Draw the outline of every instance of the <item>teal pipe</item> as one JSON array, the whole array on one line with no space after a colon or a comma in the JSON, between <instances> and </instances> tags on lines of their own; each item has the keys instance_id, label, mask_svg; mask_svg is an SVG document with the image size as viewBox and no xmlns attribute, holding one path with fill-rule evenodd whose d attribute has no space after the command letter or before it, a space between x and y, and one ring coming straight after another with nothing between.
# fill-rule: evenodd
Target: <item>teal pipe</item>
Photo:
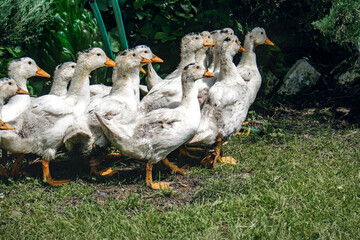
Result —
<instances>
[{"instance_id":1,"label":"teal pipe","mask_svg":"<svg viewBox=\"0 0 360 240\"><path fill-rule=\"evenodd\" d=\"M250 129L250 131L256 133L260 135L263 135L265 133L262 131L257 129L251 128ZM245 130L247 130L250 128L248 127L244 126L240 127Z\"/></svg>"},{"instance_id":2,"label":"teal pipe","mask_svg":"<svg viewBox=\"0 0 360 240\"><path fill-rule=\"evenodd\" d=\"M121 46L123 49L121 50L129 49L126 37L125 30L123 22L119 4L118 5L118 0L110 0L111 3L113 8L116 22L118 31L119 33Z\"/></svg>"},{"instance_id":3,"label":"teal pipe","mask_svg":"<svg viewBox=\"0 0 360 240\"><path fill-rule=\"evenodd\" d=\"M114 56L112 50L108 36L103 20L98 7L96 0L90 0L89 2L92 10L97 21L98 26L102 37L102 39L105 45L105 49L107 56L108 56L113 60L114 60Z\"/></svg>"}]
</instances>

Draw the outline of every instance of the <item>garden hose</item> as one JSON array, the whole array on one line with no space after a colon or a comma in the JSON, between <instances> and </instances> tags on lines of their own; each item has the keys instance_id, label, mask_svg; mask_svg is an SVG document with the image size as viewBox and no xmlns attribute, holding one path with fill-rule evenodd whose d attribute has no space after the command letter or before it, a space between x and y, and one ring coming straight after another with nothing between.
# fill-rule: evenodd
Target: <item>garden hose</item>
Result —
<instances>
[{"instance_id":1,"label":"garden hose","mask_svg":"<svg viewBox=\"0 0 360 240\"><path fill-rule=\"evenodd\" d=\"M105 49L107 56L108 56L113 60L114 60L114 56L111 47L107 32L105 26L100 12L98 6L96 2L96 0L90 0L89 2L92 10L97 21L98 26L100 30L103 41L105 45Z\"/></svg>"},{"instance_id":2,"label":"garden hose","mask_svg":"<svg viewBox=\"0 0 360 240\"><path fill-rule=\"evenodd\" d=\"M118 5L118 0L110 0L111 3L113 8L116 22L118 31L119 33L121 46L123 49L124 50L129 48L128 45L125 32L124 24L122 18L122 16L119 4Z\"/></svg>"},{"instance_id":3,"label":"garden hose","mask_svg":"<svg viewBox=\"0 0 360 240\"><path fill-rule=\"evenodd\" d=\"M257 129L244 126L240 127L245 130L251 129L250 130L250 131L260 135L263 135L265 133L261 130L259 130Z\"/></svg>"}]
</instances>

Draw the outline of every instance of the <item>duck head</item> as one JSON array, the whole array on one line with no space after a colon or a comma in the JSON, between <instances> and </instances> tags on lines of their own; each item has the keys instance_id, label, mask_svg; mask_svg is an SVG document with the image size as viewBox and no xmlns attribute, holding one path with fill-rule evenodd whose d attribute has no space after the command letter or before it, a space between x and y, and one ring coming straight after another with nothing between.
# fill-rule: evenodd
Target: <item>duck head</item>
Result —
<instances>
[{"instance_id":1,"label":"duck head","mask_svg":"<svg viewBox=\"0 0 360 240\"><path fill-rule=\"evenodd\" d=\"M229 28L225 28L219 31L219 36L229 36L234 35L234 33L233 29Z\"/></svg>"},{"instance_id":2,"label":"duck head","mask_svg":"<svg viewBox=\"0 0 360 240\"><path fill-rule=\"evenodd\" d=\"M151 59L154 56L149 48L141 47L137 47L135 48L125 50L122 54L117 56L115 60L117 67L118 71L121 72L127 72L132 69L143 66L144 65L152 62Z\"/></svg>"},{"instance_id":3,"label":"duck head","mask_svg":"<svg viewBox=\"0 0 360 240\"><path fill-rule=\"evenodd\" d=\"M223 40L222 47L221 51L225 51L229 53L232 57L237 53L240 51L244 51L244 48L239 44L241 44L236 35L230 35Z\"/></svg>"},{"instance_id":4,"label":"duck head","mask_svg":"<svg viewBox=\"0 0 360 240\"><path fill-rule=\"evenodd\" d=\"M17 93L19 89L14 80L10 78L6 78L6 77L0 79L0 99L3 101L13 96ZM24 91L21 88L19 92Z\"/></svg>"},{"instance_id":5,"label":"duck head","mask_svg":"<svg viewBox=\"0 0 360 240\"><path fill-rule=\"evenodd\" d=\"M99 48L92 48L82 52L78 57L77 61L77 65L79 65L83 66L88 69L86 70L92 71L98 68L106 66L109 67L115 67L116 65L114 61L108 58L103 50Z\"/></svg>"},{"instance_id":6,"label":"duck head","mask_svg":"<svg viewBox=\"0 0 360 240\"><path fill-rule=\"evenodd\" d=\"M200 49L206 44L201 35L202 34L196 33L189 33L182 38L181 43L181 51L184 52L192 52L194 53Z\"/></svg>"},{"instance_id":7,"label":"duck head","mask_svg":"<svg viewBox=\"0 0 360 240\"><path fill-rule=\"evenodd\" d=\"M39 67L37 65L34 60L29 57L24 57L19 59L15 59L9 64L8 69L9 76L14 79L26 79L35 76L39 76L48 78L51 76Z\"/></svg>"},{"instance_id":8,"label":"duck head","mask_svg":"<svg viewBox=\"0 0 360 240\"><path fill-rule=\"evenodd\" d=\"M136 46L134 49L139 55L146 59L151 60L152 64L154 62L159 63L163 63L164 61L160 58L152 53L151 48L145 45L138 45L140 46Z\"/></svg>"},{"instance_id":9,"label":"duck head","mask_svg":"<svg viewBox=\"0 0 360 240\"><path fill-rule=\"evenodd\" d=\"M67 62L65 62L61 64L60 64L55 68L54 75L54 79L60 76L62 77L64 81L69 82L74 74L76 66L76 63L71 61Z\"/></svg>"},{"instance_id":10,"label":"duck head","mask_svg":"<svg viewBox=\"0 0 360 240\"><path fill-rule=\"evenodd\" d=\"M204 42L203 46L207 48L211 46L215 46L216 43L213 38L211 34L209 33L211 32L205 31L201 32L200 34L202 37L204 41Z\"/></svg>"},{"instance_id":11,"label":"duck head","mask_svg":"<svg viewBox=\"0 0 360 240\"><path fill-rule=\"evenodd\" d=\"M195 81L202 78L213 77L215 75L207 71L198 63L192 63L184 67L184 69L182 73L182 79L186 79L189 81Z\"/></svg>"},{"instance_id":12,"label":"duck head","mask_svg":"<svg viewBox=\"0 0 360 240\"><path fill-rule=\"evenodd\" d=\"M256 46L259 45L265 44L273 46L274 44L274 43L270 41L270 40L267 36L264 29L259 27L255 27L250 33L249 38L253 41Z\"/></svg>"}]
</instances>

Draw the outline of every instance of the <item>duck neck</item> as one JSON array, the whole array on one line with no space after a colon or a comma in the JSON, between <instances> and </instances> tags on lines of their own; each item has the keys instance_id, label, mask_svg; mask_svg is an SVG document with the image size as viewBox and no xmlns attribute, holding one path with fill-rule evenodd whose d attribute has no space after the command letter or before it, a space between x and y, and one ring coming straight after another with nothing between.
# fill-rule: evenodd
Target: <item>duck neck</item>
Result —
<instances>
[{"instance_id":1,"label":"duck neck","mask_svg":"<svg viewBox=\"0 0 360 240\"><path fill-rule=\"evenodd\" d=\"M55 78L51 87L49 95L50 94L56 95L58 96L62 96L66 95L67 91L67 88L69 81L66 80L64 76L59 76Z\"/></svg>"},{"instance_id":2,"label":"duck neck","mask_svg":"<svg viewBox=\"0 0 360 240\"><path fill-rule=\"evenodd\" d=\"M129 97L134 96L136 100L136 101L140 102L139 91L140 77L139 79L140 66L134 68L129 71L129 69L116 69L117 73L113 75L113 80L112 78L113 85L111 91L109 95L115 96L116 95L127 96Z\"/></svg>"},{"instance_id":3,"label":"duck neck","mask_svg":"<svg viewBox=\"0 0 360 240\"><path fill-rule=\"evenodd\" d=\"M15 73L9 72L9 77L15 80L16 83L18 87L22 88L23 90L28 91L27 84L26 85L27 81L27 78L17 73Z\"/></svg>"},{"instance_id":4,"label":"duck neck","mask_svg":"<svg viewBox=\"0 0 360 240\"><path fill-rule=\"evenodd\" d=\"M251 66L257 68L256 57L255 50L255 46L254 42L249 39L249 36L246 36L244 44L245 52L242 53L242 56L240 61L237 67L239 68L242 67L247 66Z\"/></svg>"},{"instance_id":5,"label":"duck neck","mask_svg":"<svg viewBox=\"0 0 360 240\"><path fill-rule=\"evenodd\" d=\"M222 53L220 56L220 69L219 76L218 80L220 81L223 79L225 79L225 76L236 76L237 72L237 70L235 64L231 61L233 60L233 56L229 53L226 51L222 51ZM233 78L228 78L231 79Z\"/></svg>"},{"instance_id":6,"label":"duck neck","mask_svg":"<svg viewBox=\"0 0 360 240\"><path fill-rule=\"evenodd\" d=\"M192 51L190 51L186 49L182 49L181 54L181 60L178 66L178 69L182 70L185 66L191 63L195 62L195 53Z\"/></svg>"},{"instance_id":7,"label":"duck neck","mask_svg":"<svg viewBox=\"0 0 360 240\"><path fill-rule=\"evenodd\" d=\"M190 106L197 107L195 106L199 107L197 96L198 94L198 90L197 86L194 81L186 79L183 79L182 82L182 98L181 102L179 106L192 107ZM184 76L181 78L186 78L186 76Z\"/></svg>"},{"instance_id":8,"label":"duck neck","mask_svg":"<svg viewBox=\"0 0 360 240\"><path fill-rule=\"evenodd\" d=\"M4 103L4 99L0 99L0 120L2 120L2 110Z\"/></svg>"},{"instance_id":9,"label":"duck neck","mask_svg":"<svg viewBox=\"0 0 360 240\"><path fill-rule=\"evenodd\" d=\"M83 63L78 63L76 68L71 82L67 93L67 97L70 97L78 99L82 99L86 101L90 102L90 94L89 79L89 75L91 71L87 70L85 64Z\"/></svg>"},{"instance_id":10,"label":"duck neck","mask_svg":"<svg viewBox=\"0 0 360 240\"><path fill-rule=\"evenodd\" d=\"M206 62L205 64L206 58L206 53L208 49L208 47L202 47L202 48L198 50L195 54L195 62L197 62L201 64L205 69L207 69Z\"/></svg>"},{"instance_id":11,"label":"duck neck","mask_svg":"<svg viewBox=\"0 0 360 240\"><path fill-rule=\"evenodd\" d=\"M221 45L219 44L220 45L215 45L215 47L213 57L214 67L213 65L214 70L213 68L213 73L216 73L220 71L221 61L220 63L221 55L220 57L221 51Z\"/></svg>"}]
</instances>

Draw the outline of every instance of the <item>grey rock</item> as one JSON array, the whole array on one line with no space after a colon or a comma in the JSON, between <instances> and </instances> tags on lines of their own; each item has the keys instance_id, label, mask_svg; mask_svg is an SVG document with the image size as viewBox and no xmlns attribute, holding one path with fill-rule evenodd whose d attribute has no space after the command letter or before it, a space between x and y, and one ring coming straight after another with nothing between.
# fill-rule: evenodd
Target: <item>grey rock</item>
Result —
<instances>
[{"instance_id":1,"label":"grey rock","mask_svg":"<svg viewBox=\"0 0 360 240\"><path fill-rule=\"evenodd\" d=\"M356 56L352 56L342 62L331 71L330 74L335 77L334 78L336 82L336 84L344 86L349 86L351 85L360 79L360 58Z\"/></svg>"},{"instance_id":2,"label":"grey rock","mask_svg":"<svg viewBox=\"0 0 360 240\"><path fill-rule=\"evenodd\" d=\"M262 71L262 69L260 70L262 78L262 82L261 87L259 91L259 96L268 96L277 84L278 84L279 80L271 71Z\"/></svg>"},{"instance_id":3,"label":"grey rock","mask_svg":"<svg viewBox=\"0 0 360 240\"><path fill-rule=\"evenodd\" d=\"M299 93L303 93L312 88L317 82L321 75L320 73L316 71L314 67L313 67L304 59L300 59L294 64L284 78L283 83L277 92L282 95L294 95Z\"/></svg>"}]
</instances>

